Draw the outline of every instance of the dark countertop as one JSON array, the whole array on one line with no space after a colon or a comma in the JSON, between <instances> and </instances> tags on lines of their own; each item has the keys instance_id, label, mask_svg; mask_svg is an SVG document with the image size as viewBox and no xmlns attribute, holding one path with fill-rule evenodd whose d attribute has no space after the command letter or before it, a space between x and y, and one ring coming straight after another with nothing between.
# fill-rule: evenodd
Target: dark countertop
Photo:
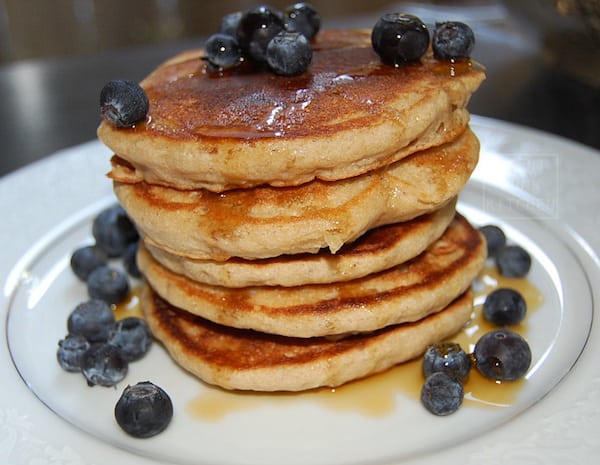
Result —
<instances>
[{"instance_id":1,"label":"dark countertop","mask_svg":"<svg viewBox=\"0 0 600 465\"><path fill-rule=\"evenodd\" d=\"M31 60L0 66L0 176L33 162L58 150L94 139L96 128L99 122L98 107L99 91L108 80L118 78L140 80L158 64L170 56L186 48L203 46L200 39L93 55L54 59ZM477 41L474 57L486 65L488 78L471 100L470 109L472 113L517 123L560 135L596 148L600 148L600 89L560 70L547 59L538 37L526 28L507 28L497 9L490 18L482 20L475 18L471 24L476 33ZM378 15L325 23L325 27L354 26L371 27Z\"/></svg>"}]
</instances>

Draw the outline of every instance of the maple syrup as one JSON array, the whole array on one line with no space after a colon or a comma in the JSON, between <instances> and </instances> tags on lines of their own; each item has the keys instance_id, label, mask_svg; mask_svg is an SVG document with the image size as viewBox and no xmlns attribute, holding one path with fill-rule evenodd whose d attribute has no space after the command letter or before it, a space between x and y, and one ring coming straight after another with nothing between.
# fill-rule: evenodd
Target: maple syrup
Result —
<instances>
[{"instance_id":1,"label":"maple syrup","mask_svg":"<svg viewBox=\"0 0 600 465\"><path fill-rule=\"evenodd\" d=\"M129 317L134 317L143 318L143 316L140 304L140 290L139 286L138 286L131 289L128 295L124 301L118 304L111 305L116 321Z\"/></svg>"},{"instance_id":2,"label":"maple syrup","mask_svg":"<svg viewBox=\"0 0 600 465\"><path fill-rule=\"evenodd\" d=\"M400 396L410 399L419 399L423 381L421 358L396 366L382 373L348 383L336 388L322 388L296 393L281 392L275 393L266 393L239 391L228 391L215 387L207 387L204 392L187 404L188 412L195 418L208 421L216 421L232 413L256 409L263 405L290 404L296 402L315 402L333 411L356 412L371 417L379 417L387 415L396 410ZM481 335L497 328L483 318L481 308L487 294L496 288L509 287L521 292L526 302L529 316L540 307L543 297L538 289L526 279L512 279L501 276L495 269L485 268L481 274L475 285L474 311L470 323L458 334L450 339L454 342L459 343L464 350L470 353ZM526 381L522 379L517 381L500 383L484 378L476 369L472 369L464 386L465 392L464 404L487 408L500 408L512 405ZM511 329L521 334L527 334L527 317L525 321Z\"/></svg>"}]
</instances>

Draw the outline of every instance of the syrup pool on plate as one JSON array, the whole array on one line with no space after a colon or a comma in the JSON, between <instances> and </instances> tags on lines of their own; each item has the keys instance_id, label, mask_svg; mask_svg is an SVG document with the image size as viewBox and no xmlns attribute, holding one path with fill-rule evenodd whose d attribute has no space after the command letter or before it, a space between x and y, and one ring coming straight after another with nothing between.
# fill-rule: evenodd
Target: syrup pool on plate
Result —
<instances>
[{"instance_id":1,"label":"syrup pool on plate","mask_svg":"<svg viewBox=\"0 0 600 465\"><path fill-rule=\"evenodd\" d=\"M299 393L263 393L239 391L232 392L210 386L188 404L188 410L194 418L203 420L216 421L231 413L255 409L266 403L287 403L301 401L309 401L316 402L331 410L357 412L371 417L384 416L398 408L397 395L418 400L423 382L421 358L398 365L382 373L348 383L336 388L321 388ZM515 279L502 277L494 268L487 267L482 271L475 285L474 311L470 322L460 333L450 339L459 343L464 350L470 353L481 335L497 328L483 318L481 308L487 294L500 287L509 287L521 292L527 304L528 317L541 306L543 299L540 291L525 278ZM496 408L508 407L513 404L518 393L526 382L522 379L517 381L500 383L485 378L472 368L465 386L465 405ZM520 325L510 328L526 337L528 329L527 318Z\"/></svg>"}]
</instances>

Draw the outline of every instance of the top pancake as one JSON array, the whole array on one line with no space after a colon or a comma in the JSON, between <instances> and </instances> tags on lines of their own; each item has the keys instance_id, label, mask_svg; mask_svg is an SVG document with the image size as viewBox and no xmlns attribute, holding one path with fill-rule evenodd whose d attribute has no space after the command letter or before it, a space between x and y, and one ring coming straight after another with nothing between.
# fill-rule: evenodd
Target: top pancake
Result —
<instances>
[{"instance_id":1,"label":"top pancake","mask_svg":"<svg viewBox=\"0 0 600 465\"><path fill-rule=\"evenodd\" d=\"M163 64L142 82L150 102L149 112L145 121L130 128L116 128L104 120L98 129L98 135L105 144L134 167L137 180L184 189L204 188L215 191L266 184L277 186L297 185L316 178L329 181L351 177L396 161L416 151L448 142L464 131L468 123L467 101L485 77L482 67L473 61L454 63L435 59L430 52L418 63L395 68L383 64L371 48L369 31L322 31L313 45L313 60L307 72L295 77L281 77L248 64L217 77L207 74L202 50L184 52Z\"/></svg>"}]
</instances>

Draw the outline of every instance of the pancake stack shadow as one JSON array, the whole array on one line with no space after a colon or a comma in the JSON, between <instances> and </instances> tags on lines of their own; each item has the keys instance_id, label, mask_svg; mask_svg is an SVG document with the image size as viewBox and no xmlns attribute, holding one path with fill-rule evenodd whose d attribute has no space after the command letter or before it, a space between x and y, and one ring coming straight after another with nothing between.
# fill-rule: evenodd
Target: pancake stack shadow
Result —
<instances>
[{"instance_id":1,"label":"pancake stack shadow","mask_svg":"<svg viewBox=\"0 0 600 465\"><path fill-rule=\"evenodd\" d=\"M421 355L429 344L453 336L471 317L472 305L471 285L485 263L486 247L481 235L456 210L457 198L477 164L480 144L468 126L467 102L485 76L477 63L455 65L438 61L429 54L418 63L399 70L380 63L365 31L323 31L318 36L310 69L300 77L285 78L252 68L216 76L207 74L200 50L184 52L162 65L141 83L150 99L147 121L127 130L103 121L97 134L114 152L111 175L118 199L137 226L142 238L137 260L145 281L141 304L149 326L177 363L204 381L228 389L267 391L298 391L323 386L336 386L386 369Z\"/></svg>"}]
</instances>

